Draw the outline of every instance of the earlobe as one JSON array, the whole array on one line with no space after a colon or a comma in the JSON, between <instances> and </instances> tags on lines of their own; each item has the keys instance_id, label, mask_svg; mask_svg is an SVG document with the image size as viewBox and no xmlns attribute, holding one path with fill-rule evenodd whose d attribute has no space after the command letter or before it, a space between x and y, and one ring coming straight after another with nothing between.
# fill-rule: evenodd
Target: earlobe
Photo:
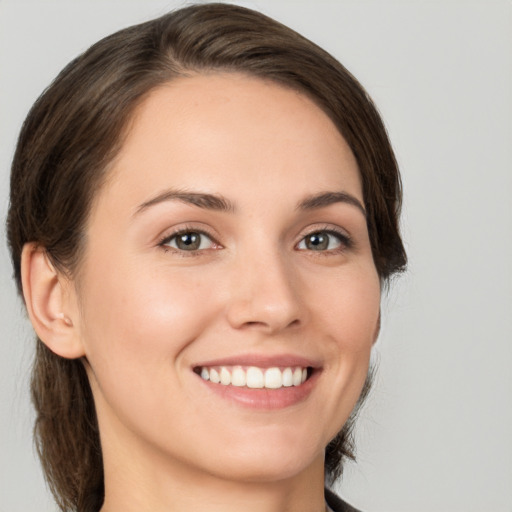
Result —
<instances>
[{"instance_id":1,"label":"earlobe","mask_svg":"<svg viewBox=\"0 0 512 512\"><path fill-rule=\"evenodd\" d=\"M84 352L76 323L77 318L77 309L70 295L70 284L68 279L57 271L50 261L44 248L34 243L26 243L22 251L21 266L23 293L28 314L31 322L38 336L49 349L60 356L71 359L82 357Z\"/></svg>"}]
</instances>

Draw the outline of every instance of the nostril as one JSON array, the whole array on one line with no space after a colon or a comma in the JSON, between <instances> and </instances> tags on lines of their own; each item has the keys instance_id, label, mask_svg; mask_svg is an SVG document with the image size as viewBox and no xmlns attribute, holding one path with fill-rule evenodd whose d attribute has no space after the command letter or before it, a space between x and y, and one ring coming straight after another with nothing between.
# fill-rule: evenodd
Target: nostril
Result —
<instances>
[{"instance_id":1,"label":"nostril","mask_svg":"<svg viewBox=\"0 0 512 512\"><path fill-rule=\"evenodd\" d=\"M243 323L240 327L243 328L265 328L272 329L273 331L272 325L274 325L270 322L256 321L248 321ZM296 327L300 325L300 320L296 319L284 326L285 328Z\"/></svg>"},{"instance_id":2,"label":"nostril","mask_svg":"<svg viewBox=\"0 0 512 512\"><path fill-rule=\"evenodd\" d=\"M227 309L227 318L232 327L239 329L261 329L267 332L275 332L292 327L296 327L303 323L301 316L304 312L301 307L299 302L295 297L280 295L268 291L268 287L264 287L258 294L253 288L251 291L250 298L244 298L237 295L233 295Z\"/></svg>"},{"instance_id":3,"label":"nostril","mask_svg":"<svg viewBox=\"0 0 512 512\"><path fill-rule=\"evenodd\" d=\"M244 328L249 329L254 327L255 328L265 327L267 325L263 322L255 321L246 321L248 322L244 322L241 326L242 330Z\"/></svg>"}]
</instances>

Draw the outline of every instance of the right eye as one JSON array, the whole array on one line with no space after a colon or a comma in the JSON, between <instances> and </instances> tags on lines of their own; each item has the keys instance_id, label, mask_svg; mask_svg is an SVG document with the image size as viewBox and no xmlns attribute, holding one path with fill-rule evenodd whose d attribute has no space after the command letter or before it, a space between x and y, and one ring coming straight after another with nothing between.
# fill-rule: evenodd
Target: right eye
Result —
<instances>
[{"instance_id":1,"label":"right eye","mask_svg":"<svg viewBox=\"0 0 512 512\"><path fill-rule=\"evenodd\" d=\"M216 245L212 238L205 233L200 231L187 230L175 233L162 240L159 245L165 248L167 247L179 251L192 252L215 248Z\"/></svg>"}]
</instances>

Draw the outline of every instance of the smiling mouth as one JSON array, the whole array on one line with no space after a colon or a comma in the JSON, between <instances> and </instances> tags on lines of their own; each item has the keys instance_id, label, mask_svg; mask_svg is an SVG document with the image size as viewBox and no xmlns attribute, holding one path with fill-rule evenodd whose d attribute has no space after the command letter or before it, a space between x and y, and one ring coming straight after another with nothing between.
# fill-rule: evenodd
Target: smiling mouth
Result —
<instances>
[{"instance_id":1,"label":"smiling mouth","mask_svg":"<svg viewBox=\"0 0 512 512\"><path fill-rule=\"evenodd\" d=\"M203 380L220 385L254 389L279 389L289 387L295 387L299 386L308 380L313 372L313 367L278 367L262 368L254 366L216 366L208 367L204 366L194 367L194 372L200 376Z\"/></svg>"}]
</instances>

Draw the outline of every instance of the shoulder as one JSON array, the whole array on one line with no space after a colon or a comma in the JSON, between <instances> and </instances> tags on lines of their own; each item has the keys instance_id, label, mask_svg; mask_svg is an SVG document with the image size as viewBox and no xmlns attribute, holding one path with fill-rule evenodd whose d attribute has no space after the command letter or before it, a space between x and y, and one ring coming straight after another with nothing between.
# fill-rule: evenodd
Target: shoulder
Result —
<instances>
[{"instance_id":1,"label":"shoulder","mask_svg":"<svg viewBox=\"0 0 512 512\"><path fill-rule=\"evenodd\" d=\"M325 489L325 498L327 503L331 509L335 512L360 512L359 510L353 507L341 499L331 491L329 489Z\"/></svg>"}]
</instances>

